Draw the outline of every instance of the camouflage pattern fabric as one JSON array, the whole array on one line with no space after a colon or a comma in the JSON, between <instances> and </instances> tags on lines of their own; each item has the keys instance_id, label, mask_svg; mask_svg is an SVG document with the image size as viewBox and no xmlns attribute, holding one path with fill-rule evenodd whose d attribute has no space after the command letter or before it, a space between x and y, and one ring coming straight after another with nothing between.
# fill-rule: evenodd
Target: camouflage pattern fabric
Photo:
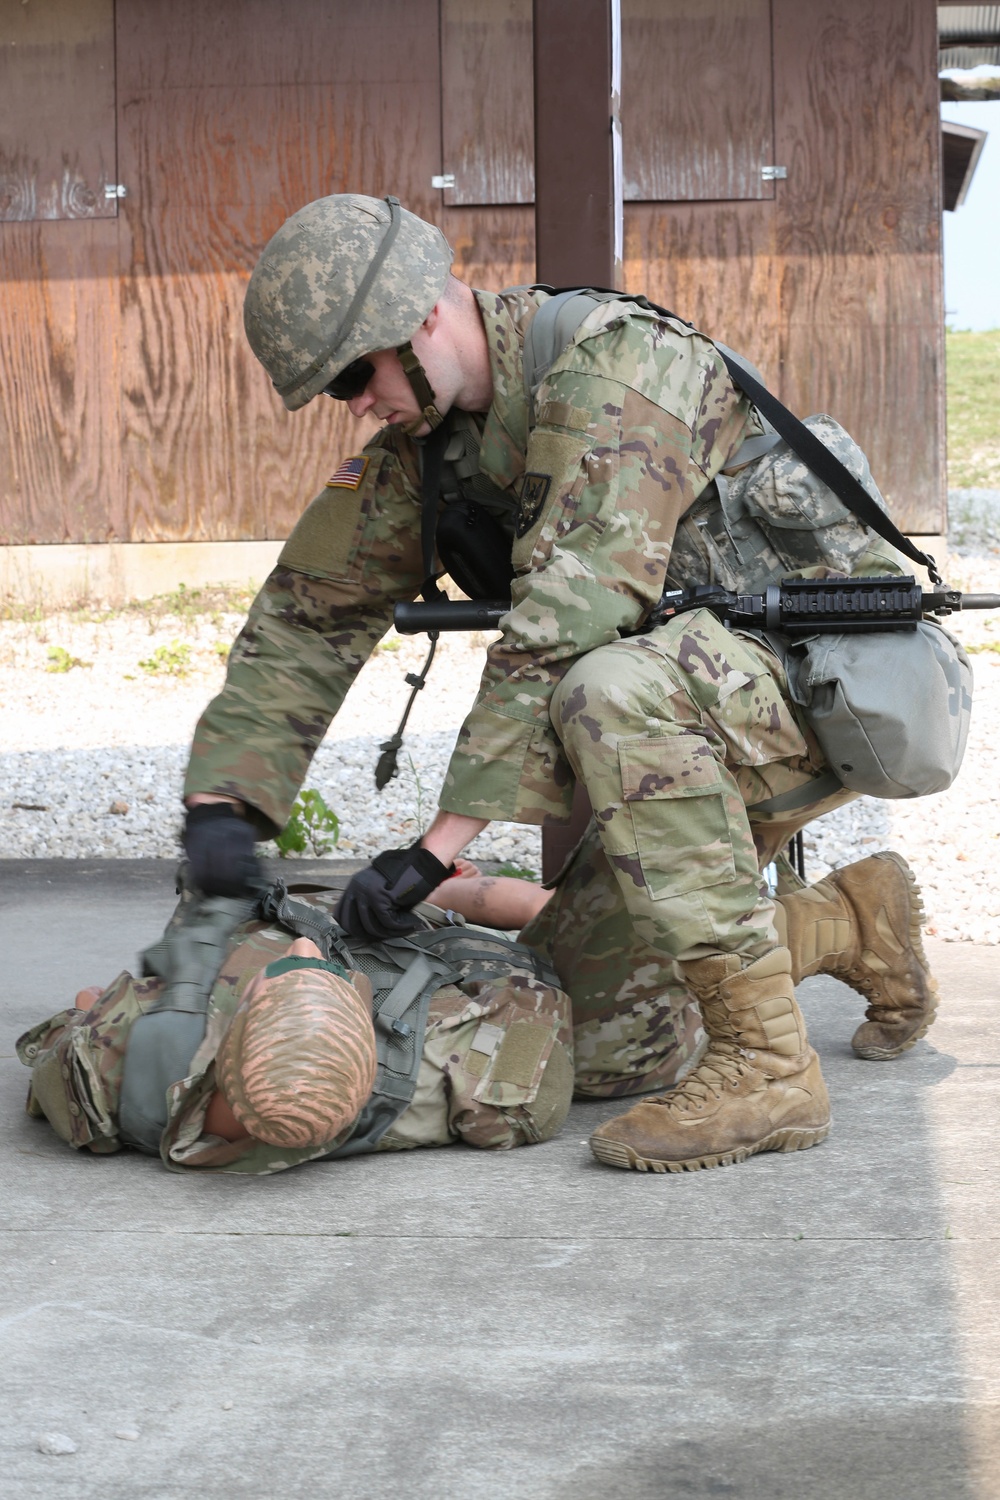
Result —
<instances>
[{"instance_id":1,"label":"camouflage pattern fabric","mask_svg":"<svg viewBox=\"0 0 1000 1500\"><path fill-rule=\"evenodd\" d=\"M453 255L441 231L396 204L397 230L390 240L390 201L361 195L341 194L316 200L289 217L267 244L250 279L244 306L244 324L248 341L290 410L297 409L321 392L330 379L361 355L402 344L420 325L442 294L450 273ZM374 257L386 241L386 254L366 295L347 318Z\"/></svg>"},{"instance_id":2,"label":"camouflage pattern fabric","mask_svg":"<svg viewBox=\"0 0 1000 1500\"><path fill-rule=\"evenodd\" d=\"M779 576L813 576L825 568L845 575L908 571L897 551L865 527L781 439L766 455L736 468L725 467L681 521L674 540L668 573L671 586L685 588L709 581L740 592L759 592ZM804 423L842 462L883 510L886 505L873 479L866 456L846 431L827 414L807 417Z\"/></svg>"},{"instance_id":3,"label":"camouflage pattern fabric","mask_svg":"<svg viewBox=\"0 0 1000 1500\"><path fill-rule=\"evenodd\" d=\"M639 938L593 822L561 874L551 899L521 932L518 939L551 960L571 998L574 1025L575 1091L580 1096L615 1097L668 1088L700 1057L705 1038L698 1009L662 954Z\"/></svg>"},{"instance_id":4,"label":"camouflage pattern fabric","mask_svg":"<svg viewBox=\"0 0 1000 1500\"><path fill-rule=\"evenodd\" d=\"M822 774L826 766L813 738L796 716L779 659L755 638L728 630L707 610L681 616L649 633L593 651L567 672L553 698L553 718L576 776L587 786L603 846L638 937L669 960L687 961L722 950L756 958L775 946L774 909L758 873L770 832L764 820L757 839L746 807L805 786ZM851 793L840 792L797 815L800 823L851 798ZM785 836L797 818L785 816L780 825Z\"/></svg>"},{"instance_id":5,"label":"camouflage pattern fabric","mask_svg":"<svg viewBox=\"0 0 1000 1500\"><path fill-rule=\"evenodd\" d=\"M481 469L509 497L515 568L514 603L503 637L489 650L480 697L461 731L440 805L478 817L536 823L568 815L573 774L548 716L551 693L573 661L637 623L659 596L677 520L745 437L761 428L711 342L682 324L616 301L597 306L552 367L537 393L537 426L529 433L521 360L524 331L546 293L476 293L488 341L495 398L482 423ZM369 461L357 484L329 486L303 514L255 604L231 655L226 684L198 724L184 791L235 795L250 804L263 836L282 828L316 748L361 666L389 625L394 601L414 598L421 581L418 450L414 441L395 428L382 431L363 451Z\"/></svg>"},{"instance_id":6,"label":"camouflage pattern fabric","mask_svg":"<svg viewBox=\"0 0 1000 1500\"><path fill-rule=\"evenodd\" d=\"M540 982L530 970L510 967L502 977L484 977L442 987L432 999L422 1067L415 1098L378 1149L404 1149L459 1140L488 1149L506 1149L547 1139L562 1127L573 1091L572 1032L568 996ZM120 975L89 1011L64 1010L33 1028L17 1041L18 1057L33 1070L27 1106L30 1115L47 1117L59 1136L73 1146L105 1154L122 1149L115 1116L130 1025L159 997L164 983L158 979L138 980L126 972ZM279 1148L252 1140L229 1142L201 1134L209 1099L216 1087L214 1061L219 1045L246 986L262 967L285 954L294 938L282 929L257 921L245 924L235 938L212 993L205 1039L192 1061L189 1075L168 1090L168 1124L161 1142L161 1159L170 1170L206 1169L256 1175L275 1172L325 1156L349 1138L351 1126L323 1145L299 1149Z\"/></svg>"}]
</instances>

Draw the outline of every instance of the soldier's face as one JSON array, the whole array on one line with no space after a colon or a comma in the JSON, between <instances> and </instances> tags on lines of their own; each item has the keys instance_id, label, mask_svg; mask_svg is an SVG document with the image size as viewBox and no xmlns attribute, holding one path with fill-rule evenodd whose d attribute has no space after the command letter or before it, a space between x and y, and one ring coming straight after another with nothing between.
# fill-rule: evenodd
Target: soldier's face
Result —
<instances>
[{"instance_id":1,"label":"soldier's face","mask_svg":"<svg viewBox=\"0 0 1000 1500\"><path fill-rule=\"evenodd\" d=\"M410 423L420 416L420 409L395 349L376 351L366 356L373 367L373 373L364 391L347 402L349 410L357 418L371 414L388 425Z\"/></svg>"}]
</instances>

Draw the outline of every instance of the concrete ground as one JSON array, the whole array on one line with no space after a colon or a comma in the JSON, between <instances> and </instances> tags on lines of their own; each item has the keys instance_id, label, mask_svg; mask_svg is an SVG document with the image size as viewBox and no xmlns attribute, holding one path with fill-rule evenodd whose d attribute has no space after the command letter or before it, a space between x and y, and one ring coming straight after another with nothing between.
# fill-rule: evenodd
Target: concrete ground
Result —
<instances>
[{"instance_id":1,"label":"concrete ground","mask_svg":"<svg viewBox=\"0 0 1000 1500\"><path fill-rule=\"evenodd\" d=\"M158 933L173 903L167 863L1 861L0 951L3 955L3 1342L0 1360L0 1490L12 1500L335 1496L356 1500L698 1500L991 1500L1000 1495L1000 1350L995 1147L1000 1069L996 949L929 943L945 1000L931 1038L892 1064L857 1062L848 1045L862 1002L833 980L807 981L801 997L834 1099L835 1129L819 1149L684 1176L644 1176L598 1166L584 1142L615 1104L576 1105L559 1140L497 1157L463 1148L317 1165L265 1180L170 1175L142 1156L79 1157L21 1111L27 1075L12 1052L15 1036L91 982L106 982ZM71 1437L76 1453L43 1456L36 1439L53 1431Z\"/></svg>"}]
</instances>

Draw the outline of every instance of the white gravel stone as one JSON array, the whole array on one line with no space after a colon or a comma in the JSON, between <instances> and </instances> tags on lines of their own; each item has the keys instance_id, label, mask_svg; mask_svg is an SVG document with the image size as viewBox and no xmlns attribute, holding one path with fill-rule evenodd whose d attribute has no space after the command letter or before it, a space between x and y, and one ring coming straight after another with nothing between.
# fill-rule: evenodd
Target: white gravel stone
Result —
<instances>
[{"instance_id":1,"label":"white gravel stone","mask_svg":"<svg viewBox=\"0 0 1000 1500\"><path fill-rule=\"evenodd\" d=\"M78 1446L73 1439L63 1433L46 1433L38 1436L36 1443L37 1451L43 1454L51 1456L66 1456L78 1452Z\"/></svg>"},{"instance_id":2,"label":"white gravel stone","mask_svg":"<svg viewBox=\"0 0 1000 1500\"><path fill-rule=\"evenodd\" d=\"M152 628L141 616L125 614L94 623L59 614L34 623L0 622L0 719L4 731L0 763L0 858L175 857L182 817L180 791L188 747L200 711L222 684L223 666L217 648L239 629L239 617L158 620ZM1000 613L953 617L949 625L975 653L976 695L970 744L962 774L949 793L905 803L865 798L810 825L804 837L809 879L887 846L908 858L923 886L930 932L948 939L1000 944L1000 823L993 748L1000 738ZM442 637L429 682L414 706L397 778L379 795L372 780L381 742L393 733L410 691L403 678L423 663L424 640L392 637L363 670L316 757L307 780L342 819L337 855L367 859L382 848L414 839L433 814L456 732L476 695L484 638ZM947 581L967 591L1000 592L1000 551L994 551L991 504L977 495L975 508L965 514L962 551L941 560ZM495 823L470 847L470 858L502 860L539 871L541 839L537 828ZM186 676L149 675L138 664L177 643L190 646L190 670ZM48 651L56 646L91 665L50 673Z\"/></svg>"}]
</instances>

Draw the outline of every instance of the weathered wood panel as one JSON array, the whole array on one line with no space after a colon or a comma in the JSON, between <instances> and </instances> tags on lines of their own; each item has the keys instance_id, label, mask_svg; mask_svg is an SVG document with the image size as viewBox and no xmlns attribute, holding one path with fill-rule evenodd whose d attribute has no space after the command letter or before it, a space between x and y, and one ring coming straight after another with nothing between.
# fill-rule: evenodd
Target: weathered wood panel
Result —
<instances>
[{"instance_id":1,"label":"weathered wood panel","mask_svg":"<svg viewBox=\"0 0 1000 1500\"><path fill-rule=\"evenodd\" d=\"M245 345L241 307L247 278L263 246L288 213L317 196L340 191L394 192L415 211L427 213L439 197L429 186L438 165L439 85L436 0L413 0L404 8L385 0L359 8L342 0L217 0L208 8L193 0L118 0L121 173L130 188L123 216L123 445L131 538L262 538L285 535L338 456L358 443L358 427L338 403L316 401L302 412L287 414Z\"/></svg>"},{"instance_id":2,"label":"weathered wood panel","mask_svg":"<svg viewBox=\"0 0 1000 1500\"><path fill-rule=\"evenodd\" d=\"M774 197L774 184L762 180L761 167L773 164L771 0L622 0L622 125L625 200L681 201L767 199Z\"/></svg>"},{"instance_id":3,"label":"weathered wood panel","mask_svg":"<svg viewBox=\"0 0 1000 1500\"><path fill-rule=\"evenodd\" d=\"M105 220L97 222L10 224L0 227L0 543L102 542L126 538L120 475L118 341L117 223Z\"/></svg>"},{"instance_id":4,"label":"weathered wood panel","mask_svg":"<svg viewBox=\"0 0 1000 1500\"><path fill-rule=\"evenodd\" d=\"M773 163L770 0L622 0L622 103L623 157L626 200L685 200L772 199L775 187L761 178L761 167ZM455 174L456 185L445 192L445 202L452 206L531 203L534 197L532 0L441 0L443 170ZM567 67L572 67L574 40L566 38Z\"/></svg>"},{"instance_id":5,"label":"weathered wood panel","mask_svg":"<svg viewBox=\"0 0 1000 1500\"><path fill-rule=\"evenodd\" d=\"M796 0L775 0L776 151L790 173L776 200L776 250L781 259L782 360L786 398L807 410L828 409L866 446L878 481L892 498L896 522L916 531L938 531L944 523L944 363L940 244L941 216L935 8L923 0L887 0L875 7L863 0L827 0L805 7Z\"/></svg>"},{"instance_id":6,"label":"weathered wood panel","mask_svg":"<svg viewBox=\"0 0 1000 1500\"><path fill-rule=\"evenodd\" d=\"M650 296L707 333L744 352L776 386L780 377L780 270L774 254L774 203L758 202L710 204L631 204L625 211L626 283L632 290L647 290Z\"/></svg>"},{"instance_id":7,"label":"weathered wood panel","mask_svg":"<svg viewBox=\"0 0 1000 1500\"><path fill-rule=\"evenodd\" d=\"M115 217L118 203L105 197L105 185L116 183L115 136L114 0L46 0L45 4L28 4L26 0L0 0L0 222Z\"/></svg>"},{"instance_id":8,"label":"weathered wood panel","mask_svg":"<svg viewBox=\"0 0 1000 1500\"><path fill-rule=\"evenodd\" d=\"M444 192L447 205L530 204L534 193L534 122L532 56L532 0L441 0L441 49L443 170L455 174L456 186Z\"/></svg>"},{"instance_id":9,"label":"weathered wood panel","mask_svg":"<svg viewBox=\"0 0 1000 1500\"><path fill-rule=\"evenodd\" d=\"M532 207L496 207L445 209L432 216L444 232L455 254L454 273L474 287L490 289L529 284L535 280L534 212Z\"/></svg>"}]
</instances>

